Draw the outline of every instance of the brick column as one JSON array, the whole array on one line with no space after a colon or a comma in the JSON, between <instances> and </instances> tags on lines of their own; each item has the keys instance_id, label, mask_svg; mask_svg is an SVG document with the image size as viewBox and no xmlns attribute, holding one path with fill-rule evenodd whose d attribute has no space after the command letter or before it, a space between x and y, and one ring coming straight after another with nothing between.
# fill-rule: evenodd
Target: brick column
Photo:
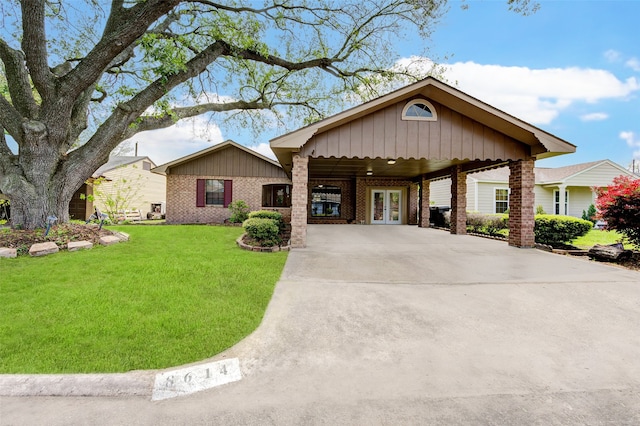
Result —
<instances>
[{"instance_id":1,"label":"brick column","mask_svg":"<svg viewBox=\"0 0 640 426\"><path fill-rule=\"evenodd\" d=\"M293 155L292 182L292 194L291 199L292 203L291 214L291 246L295 248L303 248L306 246L307 224L308 185L308 166L309 158L297 155Z\"/></svg>"},{"instance_id":2,"label":"brick column","mask_svg":"<svg viewBox=\"0 0 640 426\"><path fill-rule=\"evenodd\" d=\"M535 217L534 206L535 202L534 191L535 180L534 175L534 159L527 160L510 161L509 166L510 170L509 185L510 189L509 202L509 245L522 248L530 248L535 246L535 240L534 229Z\"/></svg>"},{"instance_id":3,"label":"brick column","mask_svg":"<svg viewBox=\"0 0 640 426\"><path fill-rule=\"evenodd\" d=\"M457 234L462 235L466 234L466 173L462 171L461 165L458 165L451 168L451 179L452 183L451 188L451 207L450 230L451 234Z\"/></svg>"},{"instance_id":4,"label":"brick column","mask_svg":"<svg viewBox=\"0 0 640 426\"><path fill-rule=\"evenodd\" d=\"M430 181L426 179L422 178L420 185L420 210L419 227L429 228L430 224Z\"/></svg>"}]
</instances>

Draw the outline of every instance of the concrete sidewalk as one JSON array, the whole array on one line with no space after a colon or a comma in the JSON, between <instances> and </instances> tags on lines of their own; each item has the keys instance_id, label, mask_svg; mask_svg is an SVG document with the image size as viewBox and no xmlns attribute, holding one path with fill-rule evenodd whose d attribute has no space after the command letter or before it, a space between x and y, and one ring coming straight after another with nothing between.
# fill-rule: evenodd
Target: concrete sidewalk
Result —
<instances>
[{"instance_id":1,"label":"concrete sidewalk","mask_svg":"<svg viewBox=\"0 0 640 426\"><path fill-rule=\"evenodd\" d=\"M150 401L153 371L119 374L120 384L101 378L114 395L107 397L3 397L0 401L1 424L428 424L640 424L640 273L592 262L538 251L512 248L502 242L414 227L309 225L307 248L292 251L261 326L252 335L215 359L239 357L243 374L243 380L188 396L161 401ZM2 394L25 378L0 376ZM35 377L30 377L33 394L47 395ZM133 392L127 392L127 380L135 384Z\"/></svg>"}]
</instances>

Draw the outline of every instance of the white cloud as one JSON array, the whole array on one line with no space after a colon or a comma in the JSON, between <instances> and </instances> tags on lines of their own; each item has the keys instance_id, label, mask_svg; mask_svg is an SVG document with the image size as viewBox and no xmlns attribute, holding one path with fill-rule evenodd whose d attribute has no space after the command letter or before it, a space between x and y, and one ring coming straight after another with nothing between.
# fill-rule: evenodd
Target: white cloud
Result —
<instances>
[{"instance_id":1,"label":"white cloud","mask_svg":"<svg viewBox=\"0 0 640 426\"><path fill-rule=\"evenodd\" d=\"M640 159L640 135L636 135L633 131L622 131L619 135L620 138L626 141L627 145L631 148L635 150L633 153L633 158Z\"/></svg>"},{"instance_id":2,"label":"white cloud","mask_svg":"<svg viewBox=\"0 0 640 426\"><path fill-rule=\"evenodd\" d=\"M276 157L272 150L271 151L270 145L269 143L263 142L256 146L249 146L247 147L267 157L277 161Z\"/></svg>"},{"instance_id":3,"label":"white cloud","mask_svg":"<svg viewBox=\"0 0 640 426\"><path fill-rule=\"evenodd\" d=\"M605 70L572 67L565 68L532 69L524 67L479 64L472 62L448 64L444 76L447 80L457 82L459 89L523 120L536 124L549 124L563 111L576 102L595 103L604 99L625 98L634 92L640 90L640 83L634 76L622 81L610 72Z\"/></svg>"},{"instance_id":4,"label":"white cloud","mask_svg":"<svg viewBox=\"0 0 640 426\"><path fill-rule=\"evenodd\" d=\"M633 57L631 58L625 62L625 65L633 70L633 71L640 72L640 60L637 58Z\"/></svg>"},{"instance_id":5,"label":"white cloud","mask_svg":"<svg viewBox=\"0 0 640 426\"><path fill-rule=\"evenodd\" d=\"M160 165L209 147L224 140L220 129L215 125L207 121L205 117L200 116L190 119L181 121L171 127L157 130L142 132L139 133L129 140L134 143L138 142L138 155L143 156L148 156L155 164Z\"/></svg>"},{"instance_id":6,"label":"white cloud","mask_svg":"<svg viewBox=\"0 0 640 426\"><path fill-rule=\"evenodd\" d=\"M609 115L605 113L599 112L595 112L597 113L591 113L582 115L580 118L583 121L600 121L605 120L609 118Z\"/></svg>"},{"instance_id":7,"label":"white cloud","mask_svg":"<svg viewBox=\"0 0 640 426\"><path fill-rule=\"evenodd\" d=\"M604 57L610 62L616 62L620 60L621 58L621 53L615 50L611 49L608 50L604 52Z\"/></svg>"}]
</instances>

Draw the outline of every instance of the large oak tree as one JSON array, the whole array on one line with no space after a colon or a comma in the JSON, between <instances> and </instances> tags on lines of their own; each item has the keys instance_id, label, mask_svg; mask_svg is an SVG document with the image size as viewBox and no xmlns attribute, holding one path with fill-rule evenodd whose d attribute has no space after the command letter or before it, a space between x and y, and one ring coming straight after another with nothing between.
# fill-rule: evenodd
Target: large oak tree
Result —
<instances>
[{"instance_id":1,"label":"large oak tree","mask_svg":"<svg viewBox=\"0 0 640 426\"><path fill-rule=\"evenodd\" d=\"M216 113L214 119L233 118L243 124L254 119L284 120L298 125L322 117L336 101L348 97L349 92L361 95L364 88L406 72L391 67L397 56L392 43L402 37L421 53L432 27L446 6L446 0L296 0L246 1L219 0L105 0L4 0L0 6L3 19L0 25L0 58L4 75L0 79L0 191L11 200L12 226L30 229L43 226L48 215L56 215L60 221L67 221L70 198L121 142L142 131L168 127L185 118ZM17 154L10 150L6 134L18 144Z\"/></svg>"}]
</instances>

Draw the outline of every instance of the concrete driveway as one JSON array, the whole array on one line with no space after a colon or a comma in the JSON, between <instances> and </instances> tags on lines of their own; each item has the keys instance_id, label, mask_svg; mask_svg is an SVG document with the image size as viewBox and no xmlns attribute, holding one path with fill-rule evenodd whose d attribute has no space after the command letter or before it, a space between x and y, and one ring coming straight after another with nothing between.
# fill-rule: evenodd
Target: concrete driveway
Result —
<instances>
[{"instance_id":1,"label":"concrete driveway","mask_svg":"<svg viewBox=\"0 0 640 426\"><path fill-rule=\"evenodd\" d=\"M243 380L176 399L150 401L149 395L102 397L3 397L0 402L1 424L328 424L562 424L640 424L640 274L615 267L534 250L510 248L503 242L467 236L453 236L443 231L404 226L308 226L308 248L292 251L262 325L254 334L215 359L239 357ZM144 372L121 375L140 380Z\"/></svg>"}]
</instances>

